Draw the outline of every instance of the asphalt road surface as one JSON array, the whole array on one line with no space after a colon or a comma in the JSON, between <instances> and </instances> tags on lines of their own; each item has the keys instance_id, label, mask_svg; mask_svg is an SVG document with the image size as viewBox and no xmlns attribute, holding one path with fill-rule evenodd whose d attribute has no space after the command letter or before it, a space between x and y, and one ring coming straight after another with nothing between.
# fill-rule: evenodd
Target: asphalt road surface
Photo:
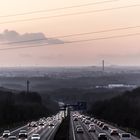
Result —
<instances>
[{"instance_id":1,"label":"asphalt road surface","mask_svg":"<svg viewBox=\"0 0 140 140\"><path fill-rule=\"evenodd\" d=\"M28 124L19 128L15 130L11 131L11 136L16 136L17 138L17 140L18 140L19 132L22 130L26 130L28 136L28 140L31 140L32 135L35 134L39 134L41 140L52 140L55 134L58 129L58 128L62 121L63 113L64 112L59 112L58 114L52 117L45 118L44 123L44 125L42 126L38 125L33 127L30 126L29 128ZM4 139L1 135L0 139L2 140ZM51 124L55 125L53 126L49 125ZM8 137L7 140L9 140ZM37 123L39 122L34 122Z\"/></svg>"},{"instance_id":2,"label":"asphalt road surface","mask_svg":"<svg viewBox=\"0 0 140 140\"><path fill-rule=\"evenodd\" d=\"M78 112L71 112L71 129L69 130L73 131L71 133L72 137L71 135L71 140L98 140L98 135L101 133L105 133L107 136L108 140L120 140L120 136L119 135L117 136L111 136L110 133L112 129L116 129L118 130L118 134L125 133L127 133L123 131L108 124L105 125L108 125L109 129L110 130L103 130L101 126L100 128L96 123L90 122L95 125L95 132L90 132L88 131L89 127L89 124L86 124L84 120L84 122L82 122L82 119L78 117L78 116L82 115ZM83 133L78 133L77 130L77 126L80 125L82 127L83 131ZM131 140L140 140L140 139L132 135L131 138ZM75 118L74 115L75 113L78 119L76 120L73 119Z\"/></svg>"}]
</instances>

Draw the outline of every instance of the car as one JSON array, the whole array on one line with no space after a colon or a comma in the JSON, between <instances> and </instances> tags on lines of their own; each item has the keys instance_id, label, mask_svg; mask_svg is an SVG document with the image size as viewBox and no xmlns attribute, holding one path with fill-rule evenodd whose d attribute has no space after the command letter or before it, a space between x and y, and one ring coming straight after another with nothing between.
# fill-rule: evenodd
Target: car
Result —
<instances>
[{"instance_id":1,"label":"car","mask_svg":"<svg viewBox=\"0 0 140 140\"><path fill-rule=\"evenodd\" d=\"M104 133L99 133L98 138L98 140L108 140L107 135Z\"/></svg>"},{"instance_id":2,"label":"car","mask_svg":"<svg viewBox=\"0 0 140 140\"><path fill-rule=\"evenodd\" d=\"M44 122L39 122L39 126L44 126L45 125Z\"/></svg>"},{"instance_id":3,"label":"car","mask_svg":"<svg viewBox=\"0 0 140 140\"><path fill-rule=\"evenodd\" d=\"M104 123L102 122L100 122L99 125L99 127L103 127Z\"/></svg>"},{"instance_id":4,"label":"car","mask_svg":"<svg viewBox=\"0 0 140 140\"><path fill-rule=\"evenodd\" d=\"M88 120L92 119L88 116L85 118Z\"/></svg>"},{"instance_id":5,"label":"car","mask_svg":"<svg viewBox=\"0 0 140 140\"><path fill-rule=\"evenodd\" d=\"M121 133L120 136L120 140L131 140L132 138L131 139L131 134L129 133Z\"/></svg>"},{"instance_id":6,"label":"car","mask_svg":"<svg viewBox=\"0 0 140 140\"><path fill-rule=\"evenodd\" d=\"M90 123L88 130L90 132L95 132L96 130L95 129L95 125L91 125Z\"/></svg>"},{"instance_id":7,"label":"car","mask_svg":"<svg viewBox=\"0 0 140 140\"><path fill-rule=\"evenodd\" d=\"M52 118L50 117L49 116L46 120L47 122L52 121Z\"/></svg>"},{"instance_id":8,"label":"car","mask_svg":"<svg viewBox=\"0 0 140 140\"><path fill-rule=\"evenodd\" d=\"M27 125L28 127L32 127L30 121Z\"/></svg>"},{"instance_id":9,"label":"car","mask_svg":"<svg viewBox=\"0 0 140 140\"><path fill-rule=\"evenodd\" d=\"M13 135L14 136L10 136L9 135L8 140L17 140L17 137Z\"/></svg>"},{"instance_id":10,"label":"car","mask_svg":"<svg viewBox=\"0 0 140 140\"><path fill-rule=\"evenodd\" d=\"M53 122L49 122L49 127L54 127L55 126Z\"/></svg>"},{"instance_id":11,"label":"car","mask_svg":"<svg viewBox=\"0 0 140 140\"><path fill-rule=\"evenodd\" d=\"M77 117L77 114L73 114L73 117Z\"/></svg>"},{"instance_id":12,"label":"car","mask_svg":"<svg viewBox=\"0 0 140 140\"><path fill-rule=\"evenodd\" d=\"M2 135L3 138L8 138L10 135L11 134L9 130L5 130Z\"/></svg>"},{"instance_id":13,"label":"car","mask_svg":"<svg viewBox=\"0 0 140 140\"><path fill-rule=\"evenodd\" d=\"M76 129L83 126L80 125L76 125Z\"/></svg>"},{"instance_id":14,"label":"car","mask_svg":"<svg viewBox=\"0 0 140 140\"><path fill-rule=\"evenodd\" d=\"M29 127L37 127L38 126L36 122L32 121L34 122L30 122L26 125Z\"/></svg>"},{"instance_id":15,"label":"car","mask_svg":"<svg viewBox=\"0 0 140 140\"><path fill-rule=\"evenodd\" d=\"M104 130L109 130L109 129L108 125L104 124L102 128Z\"/></svg>"},{"instance_id":16,"label":"car","mask_svg":"<svg viewBox=\"0 0 140 140\"><path fill-rule=\"evenodd\" d=\"M82 122L85 122L86 118L84 118L83 117Z\"/></svg>"},{"instance_id":17,"label":"car","mask_svg":"<svg viewBox=\"0 0 140 140\"><path fill-rule=\"evenodd\" d=\"M111 129L110 135L113 136L118 136L119 135L118 130L119 129Z\"/></svg>"},{"instance_id":18,"label":"car","mask_svg":"<svg viewBox=\"0 0 140 140\"><path fill-rule=\"evenodd\" d=\"M79 118L75 117L74 116L73 121L78 121L78 119Z\"/></svg>"},{"instance_id":19,"label":"car","mask_svg":"<svg viewBox=\"0 0 140 140\"><path fill-rule=\"evenodd\" d=\"M89 126L90 127L95 127L95 124L94 123L90 123Z\"/></svg>"},{"instance_id":20,"label":"car","mask_svg":"<svg viewBox=\"0 0 140 140\"><path fill-rule=\"evenodd\" d=\"M84 133L84 131L82 127L78 127L76 130L77 133Z\"/></svg>"},{"instance_id":21,"label":"car","mask_svg":"<svg viewBox=\"0 0 140 140\"><path fill-rule=\"evenodd\" d=\"M23 129L18 132L22 133L27 133L27 131Z\"/></svg>"},{"instance_id":22,"label":"car","mask_svg":"<svg viewBox=\"0 0 140 140\"><path fill-rule=\"evenodd\" d=\"M38 134L34 134L31 136L31 140L40 140L40 135Z\"/></svg>"},{"instance_id":23,"label":"car","mask_svg":"<svg viewBox=\"0 0 140 140\"><path fill-rule=\"evenodd\" d=\"M37 123L36 122L32 122L31 126L32 124L32 127L38 127Z\"/></svg>"},{"instance_id":24,"label":"car","mask_svg":"<svg viewBox=\"0 0 140 140\"><path fill-rule=\"evenodd\" d=\"M97 121L97 123L95 123L99 126L101 122L102 121Z\"/></svg>"},{"instance_id":25,"label":"car","mask_svg":"<svg viewBox=\"0 0 140 140\"><path fill-rule=\"evenodd\" d=\"M85 124L90 124L90 121L89 120L85 120Z\"/></svg>"},{"instance_id":26,"label":"car","mask_svg":"<svg viewBox=\"0 0 140 140\"><path fill-rule=\"evenodd\" d=\"M83 116L82 114L82 118L85 118L84 114Z\"/></svg>"},{"instance_id":27,"label":"car","mask_svg":"<svg viewBox=\"0 0 140 140\"><path fill-rule=\"evenodd\" d=\"M94 118L89 119L92 121L90 122L94 122Z\"/></svg>"},{"instance_id":28,"label":"car","mask_svg":"<svg viewBox=\"0 0 140 140\"><path fill-rule=\"evenodd\" d=\"M94 123L97 123L97 119L94 119Z\"/></svg>"},{"instance_id":29,"label":"car","mask_svg":"<svg viewBox=\"0 0 140 140\"><path fill-rule=\"evenodd\" d=\"M79 114L78 119L81 119L82 117L82 115L80 115Z\"/></svg>"},{"instance_id":30,"label":"car","mask_svg":"<svg viewBox=\"0 0 140 140\"><path fill-rule=\"evenodd\" d=\"M19 135L18 136L19 140L27 140L28 136L27 131L25 130L20 130Z\"/></svg>"}]
</instances>

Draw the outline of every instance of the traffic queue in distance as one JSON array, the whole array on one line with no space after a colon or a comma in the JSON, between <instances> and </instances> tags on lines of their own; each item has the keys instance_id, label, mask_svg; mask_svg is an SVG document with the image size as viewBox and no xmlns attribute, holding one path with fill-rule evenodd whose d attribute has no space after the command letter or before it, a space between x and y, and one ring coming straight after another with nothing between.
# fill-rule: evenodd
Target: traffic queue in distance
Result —
<instances>
[{"instance_id":1,"label":"traffic queue in distance","mask_svg":"<svg viewBox=\"0 0 140 140\"><path fill-rule=\"evenodd\" d=\"M99 140L109 140L108 133L109 135L109 136L114 137L118 137L119 139L120 140L132 140L132 138L131 133L119 132L119 130L113 127L112 127L104 122L99 120L92 117L86 116L87 115L82 115L77 112L76 112L71 116L73 117L73 121L78 121L82 122L82 124L86 125L89 133L96 133L97 135L96 131L98 131L95 129L99 128L102 132L98 133L98 139ZM83 126L78 124L77 126L76 124L76 128L75 130L77 134L83 134L85 133L83 127Z\"/></svg>"},{"instance_id":2,"label":"traffic queue in distance","mask_svg":"<svg viewBox=\"0 0 140 140\"><path fill-rule=\"evenodd\" d=\"M27 123L24 128L22 126L22 128L18 130L18 129L14 131L6 130L5 129L1 137L2 139L11 140L27 140L29 139L34 140L40 140L41 138L40 134L38 132L41 130L45 129L45 127L52 128L56 127L55 126L54 120L55 122L55 120L59 120L62 118L57 117L58 115L57 113L57 115L50 117L44 118L46 117L41 118L37 121L32 121Z\"/></svg>"}]
</instances>

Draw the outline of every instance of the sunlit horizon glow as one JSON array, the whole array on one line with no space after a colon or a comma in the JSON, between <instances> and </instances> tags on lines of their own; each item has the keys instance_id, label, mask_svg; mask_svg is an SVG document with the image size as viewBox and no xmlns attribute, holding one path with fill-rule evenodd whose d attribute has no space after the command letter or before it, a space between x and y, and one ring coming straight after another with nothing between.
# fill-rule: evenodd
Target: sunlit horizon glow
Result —
<instances>
[{"instance_id":1,"label":"sunlit horizon glow","mask_svg":"<svg viewBox=\"0 0 140 140\"><path fill-rule=\"evenodd\" d=\"M135 66L140 66L139 58L140 60L140 35L136 35L138 36L134 36L119 38L115 38L103 40L93 40L95 41L67 44L58 44L39 47L13 50L0 51L0 65L3 66L85 66L100 65L102 60L104 59L107 65ZM28 33L42 33L48 38L59 36L63 36L71 34L88 32L104 30L132 26L140 26L140 17L139 19L140 8L139 6L135 7L106 11L85 14L77 15L66 16L36 20L29 21L0 24L0 34L1 34L6 30L15 31L21 35ZM98 10L117 7L133 5L140 5L140 1L136 0L118 0L106 3L99 4L76 8L72 8L55 11L46 12L16 16L6 17L1 17L1 16L6 15L12 15L16 14L29 12L33 11L46 10L79 5L96 2L100 2L97 0L70 0L72 1L64 0L39 0L23 0L25 1L13 0L12 1L6 0L4 1L0 0L0 19L0 23L8 21L27 19L33 18L54 16L57 15L70 14L80 12L84 12L92 10ZM123 35L127 34L140 33L140 27L135 29L124 30L118 31L107 32L101 33L74 37L62 38L57 38L57 39L68 42L70 41L77 40L89 39L106 37L118 35ZM1 49L7 46L0 45ZM106 0L100 0L101 2Z\"/></svg>"}]
</instances>

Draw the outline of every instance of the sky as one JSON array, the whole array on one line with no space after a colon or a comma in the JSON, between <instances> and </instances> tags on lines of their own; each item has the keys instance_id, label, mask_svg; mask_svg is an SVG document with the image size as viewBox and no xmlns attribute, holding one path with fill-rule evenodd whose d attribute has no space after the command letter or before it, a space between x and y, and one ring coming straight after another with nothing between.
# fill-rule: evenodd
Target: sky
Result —
<instances>
[{"instance_id":1,"label":"sky","mask_svg":"<svg viewBox=\"0 0 140 140\"><path fill-rule=\"evenodd\" d=\"M102 60L104 59L106 65L138 66L140 65L140 17L139 18L140 10L140 0L23 0L0 0L0 65L3 66L69 66L86 66L101 65ZM98 32L100 31L131 27L137 27L138 28L131 28L127 29L104 32ZM74 36L73 34L83 34L85 35ZM34 41L39 39L43 39L44 40ZM92 34L84 34L91 32ZM34 40L31 42L26 40ZM17 43L10 43L12 42L19 42ZM91 40L89 41L83 41L85 40Z\"/></svg>"}]
</instances>

